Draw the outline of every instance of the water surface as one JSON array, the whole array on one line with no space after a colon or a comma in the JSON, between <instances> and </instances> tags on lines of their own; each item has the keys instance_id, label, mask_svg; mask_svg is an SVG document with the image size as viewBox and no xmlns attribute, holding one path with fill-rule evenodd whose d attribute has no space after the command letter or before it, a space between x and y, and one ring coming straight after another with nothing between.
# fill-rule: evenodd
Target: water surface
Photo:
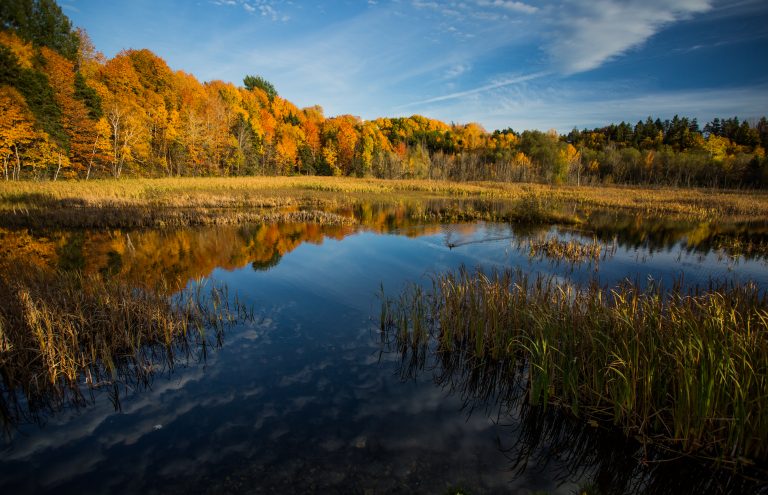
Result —
<instances>
[{"instance_id":1,"label":"water surface","mask_svg":"<svg viewBox=\"0 0 768 495\"><path fill-rule=\"evenodd\" d=\"M431 275L463 266L490 269L518 268L583 283L596 278L606 286L625 279L706 285L712 280L753 281L768 288L768 266L763 258L734 257L711 248L693 249L687 237L663 238L664 242L550 227L524 228L500 224L423 225L381 220L361 228L292 224L149 231L3 232L3 243L24 249L41 264L118 276L143 284L224 284L254 311L255 319L227 329L221 347L158 366L150 385L121 384L118 408L108 390L97 390L85 406L18 415L0 452L0 486L5 493L322 492L356 493L405 492L441 493L461 487L473 493L573 493L583 486L622 487L622 491L653 488L654 493L694 492L703 472L684 463L671 471L638 465L637 447L610 432L584 432L584 426L537 410L513 413L467 401L467 391L437 383L432 369L404 375L400 356L381 345L377 319L382 291L395 296L407 282L429 284ZM530 252L527 241L532 237L589 243L596 237L604 245L600 259L571 263ZM614 480L618 471L636 480Z\"/></svg>"}]
</instances>

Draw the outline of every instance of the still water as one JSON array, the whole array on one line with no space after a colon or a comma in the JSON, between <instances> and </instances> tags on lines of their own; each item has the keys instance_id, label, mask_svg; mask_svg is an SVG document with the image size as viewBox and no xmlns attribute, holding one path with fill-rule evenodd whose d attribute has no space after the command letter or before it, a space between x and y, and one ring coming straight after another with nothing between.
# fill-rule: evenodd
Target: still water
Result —
<instances>
[{"instance_id":1,"label":"still water","mask_svg":"<svg viewBox=\"0 0 768 495\"><path fill-rule=\"evenodd\" d=\"M638 465L637 447L608 432L585 432L583 425L535 411L509 411L467 400L467 393L435 382L436 369L403 375L400 356L381 346L377 320L382 292L394 297L408 282L429 284L431 275L465 266L484 270L516 268L584 283L596 277L605 286L627 279L706 285L710 280L750 280L768 288L768 265L763 258L733 257L711 249L690 249L685 237L657 243L604 237L599 258L572 263L531 252L527 241L534 237L593 243L592 234L549 227L521 229L499 224L476 223L451 225L396 225L355 228L294 224L131 232L3 233L2 243L22 247L30 257L57 268L96 271L148 284L161 277L184 286L223 284L255 313L253 319L228 328L220 346L203 354L194 352L171 367L160 364L148 386L125 384L120 388L119 406L106 390L97 390L85 405L23 415L11 426L0 450L0 492L5 493L371 493L394 492L443 493L460 488L471 493L575 493L587 485L610 490L664 493L693 493L707 470L685 464L650 468Z\"/></svg>"}]
</instances>

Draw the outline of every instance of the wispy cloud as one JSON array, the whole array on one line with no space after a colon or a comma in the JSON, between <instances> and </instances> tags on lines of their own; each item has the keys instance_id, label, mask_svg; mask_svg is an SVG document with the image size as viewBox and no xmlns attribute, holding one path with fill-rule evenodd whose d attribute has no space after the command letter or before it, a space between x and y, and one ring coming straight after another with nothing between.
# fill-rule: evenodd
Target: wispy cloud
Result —
<instances>
[{"instance_id":1,"label":"wispy cloud","mask_svg":"<svg viewBox=\"0 0 768 495\"><path fill-rule=\"evenodd\" d=\"M540 8L523 2L512 0L500 0L442 1L412 0L411 5L416 9L433 11L438 14L456 21L465 21L470 20L490 22L508 21L520 14L526 15L538 12Z\"/></svg>"},{"instance_id":2,"label":"wispy cloud","mask_svg":"<svg viewBox=\"0 0 768 495\"><path fill-rule=\"evenodd\" d=\"M459 100L425 109L436 118L448 119L452 116L460 115L460 121L480 121L490 129L512 127L516 129L556 129L560 132L567 132L574 127L581 128L594 128L624 120L631 123L650 117L670 118L677 114L697 118L703 123L715 117L738 115L743 118L758 117L768 111L768 87L764 84L745 87L668 90L649 90L628 83L616 91L614 83L592 83L576 86L564 80L553 85L545 79L530 85L522 84L509 87L495 93L493 99L485 98L478 101Z\"/></svg>"},{"instance_id":3,"label":"wispy cloud","mask_svg":"<svg viewBox=\"0 0 768 495\"><path fill-rule=\"evenodd\" d=\"M478 0L477 5L481 7L497 7L526 14L532 14L538 11L539 8L519 1L505 0Z\"/></svg>"},{"instance_id":4,"label":"wispy cloud","mask_svg":"<svg viewBox=\"0 0 768 495\"><path fill-rule=\"evenodd\" d=\"M556 27L555 39L546 48L555 66L564 74L573 74L594 69L640 45L669 24L688 18L695 14L705 12L711 9L711 0L677 0L673 2L666 0L593 0L589 2L578 2L571 0L560 7L560 18L555 21Z\"/></svg>"},{"instance_id":5,"label":"wispy cloud","mask_svg":"<svg viewBox=\"0 0 768 495\"><path fill-rule=\"evenodd\" d=\"M60 2L61 7L66 11L74 12L75 13L79 13L80 11L79 9L74 6L70 4Z\"/></svg>"},{"instance_id":6,"label":"wispy cloud","mask_svg":"<svg viewBox=\"0 0 768 495\"><path fill-rule=\"evenodd\" d=\"M286 21L290 19L290 17L279 13L277 3L273 0L210 0L214 5L227 6L240 6L246 11L251 14L258 14L273 21Z\"/></svg>"},{"instance_id":7,"label":"wispy cloud","mask_svg":"<svg viewBox=\"0 0 768 495\"><path fill-rule=\"evenodd\" d=\"M483 93L493 90L537 79L550 74L550 72L543 71L530 74L512 77L471 89L452 93L423 100L409 103L401 106L400 108L405 108L419 105L423 105L466 97Z\"/></svg>"}]
</instances>

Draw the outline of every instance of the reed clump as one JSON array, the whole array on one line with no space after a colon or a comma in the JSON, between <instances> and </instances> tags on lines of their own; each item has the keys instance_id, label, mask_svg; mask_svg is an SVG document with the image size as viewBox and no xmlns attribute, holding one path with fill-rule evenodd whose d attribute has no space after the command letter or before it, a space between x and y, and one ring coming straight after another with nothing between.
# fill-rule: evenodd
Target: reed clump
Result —
<instances>
[{"instance_id":1,"label":"reed clump","mask_svg":"<svg viewBox=\"0 0 768 495\"><path fill-rule=\"evenodd\" d=\"M175 358L220 342L225 328L232 323L253 317L236 299L232 304L225 288L213 287L206 289L202 283L173 295L167 288L136 287L120 280L78 272L56 272L18 261L7 268L0 277L0 375L0 419L7 426L36 411L55 410L68 403L83 404L87 390L102 387L117 387L118 383L129 387L147 384L155 368L172 368Z\"/></svg>"},{"instance_id":2,"label":"reed clump","mask_svg":"<svg viewBox=\"0 0 768 495\"><path fill-rule=\"evenodd\" d=\"M530 239L525 243L521 243L520 247L527 250L530 258L545 258L557 261L565 261L571 264L578 264L588 262L596 263L603 259L613 256L618 248L616 240L610 245L605 245L594 236L591 241L586 242L575 239L561 239L557 235Z\"/></svg>"},{"instance_id":3,"label":"reed clump","mask_svg":"<svg viewBox=\"0 0 768 495\"><path fill-rule=\"evenodd\" d=\"M628 282L607 290L594 284L582 288L541 276L533 278L520 271L487 274L464 270L435 277L430 292L414 287L403 292L398 300L383 302L381 318L383 340L392 336L403 353L421 356L432 348L437 363L450 362L453 354L463 355L468 367L480 369L488 360L503 364L505 382L522 384L528 404L559 408L588 421L614 425L649 446L713 459L730 466L764 463L768 456L768 300L765 291L753 284L725 284L686 292L679 283L667 291L654 283L645 288Z\"/></svg>"}]
</instances>

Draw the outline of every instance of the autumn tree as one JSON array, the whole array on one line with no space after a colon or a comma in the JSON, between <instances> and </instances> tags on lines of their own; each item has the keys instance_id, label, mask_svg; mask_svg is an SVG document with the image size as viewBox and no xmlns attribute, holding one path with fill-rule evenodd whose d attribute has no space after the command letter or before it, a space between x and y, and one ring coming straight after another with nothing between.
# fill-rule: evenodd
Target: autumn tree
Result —
<instances>
[{"instance_id":1,"label":"autumn tree","mask_svg":"<svg viewBox=\"0 0 768 495\"><path fill-rule=\"evenodd\" d=\"M148 157L149 145L146 109L135 96L144 94L144 89L130 59L130 52L122 52L102 66L98 75L104 86L104 92L103 96L105 115L111 131L111 175L118 179L122 174L126 164L133 162L146 162Z\"/></svg>"},{"instance_id":2,"label":"autumn tree","mask_svg":"<svg viewBox=\"0 0 768 495\"><path fill-rule=\"evenodd\" d=\"M67 164L75 171L84 171L92 167L94 158L94 148L99 148L99 142L102 138L96 126L96 121L82 99L78 98L74 64L57 53L44 47L40 52L44 60L45 70L54 91L54 96L58 105L62 110L62 122L67 139L66 145L61 147L68 156Z\"/></svg>"},{"instance_id":3,"label":"autumn tree","mask_svg":"<svg viewBox=\"0 0 768 495\"><path fill-rule=\"evenodd\" d=\"M577 185L581 185L581 153L571 144L566 144L560 151L559 159L565 163L566 165L567 174L572 176L575 171Z\"/></svg>"},{"instance_id":4,"label":"autumn tree","mask_svg":"<svg viewBox=\"0 0 768 495\"><path fill-rule=\"evenodd\" d=\"M34 120L37 128L42 130L58 143L65 146L68 139L62 125L62 112L55 99L53 90L45 73L41 69L43 58L33 55L29 58L25 58L31 49L30 45L11 33L4 33L0 40L0 85L6 85L16 88L23 96L27 106L34 116Z\"/></svg>"},{"instance_id":5,"label":"autumn tree","mask_svg":"<svg viewBox=\"0 0 768 495\"><path fill-rule=\"evenodd\" d=\"M340 175L348 175L352 168L356 148L359 135L356 126L361 122L358 118L348 115L344 115L326 120L323 124L322 132L323 148L329 150L328 155L334 155L335 159L335 167ZM326 153L324 150L324 157Z\"/></svg>"},{"instance_id":6,"label":"autumn tree","mask_svg":"<svg viewBox=\"0 0 768 495\"><path fill-rule=\"evenodd\" d=\"M13 161L10 173L11 178L18 180L20 175L21 165L21 154L20 149L32 143L38 136L33 127L32 117L26 106L22 96L15 90L7 86L0 86L0 157L3 163L3 172L5 180L9 180L9 162Z\"/></svg>"},{"instance_id":7,"label":"autumn tree","mask_svg":"<svg viewBox=\"0 0 768 495\"><path fill-rule=\"evenodd\" d=\"M66 150L61 147L55 142L50 140L48 136L43 134L38 136L32 145L27 147L24 152L24 157L26 164L30 167L32 175L35 179L46 177L54 181L57 180L62 172L71 178L75 175L72 171L69 158Z\"/></svg>"},{"instance_id":8,"label":"autumn tree","mask_svg":"<svg viewBox=\"0 0 768 495\"><path fill-rule=\"evenodd\" d=\"M303 109L304 117L301 123L304 136L304 140L299 149L299 153L302 169L301 171L307 173L315 173L319 164L322 150L322 144L320 131L320 127L324 119L322 107L316 106Z\"/></svg>"}]
</instances>

